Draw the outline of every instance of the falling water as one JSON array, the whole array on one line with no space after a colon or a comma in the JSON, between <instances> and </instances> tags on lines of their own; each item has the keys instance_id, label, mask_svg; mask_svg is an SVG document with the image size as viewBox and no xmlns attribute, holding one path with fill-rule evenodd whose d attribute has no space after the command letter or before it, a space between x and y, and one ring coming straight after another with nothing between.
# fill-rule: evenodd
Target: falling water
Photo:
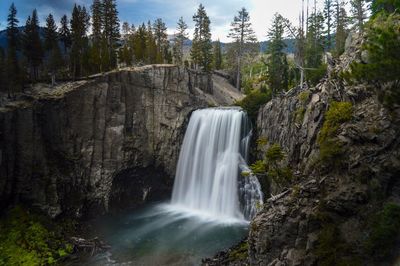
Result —
<instances>
[{"instance_id":1,"label":"falling water","mask_svg":"<svg viewBox=\"0 0 400 266\"><path fill-rule=\"evenodd\" d=\"M229 218L242 220L251 218L256 214L257 203L262 203L262 195L259 182L255 176L249 175L244 177L240 176L240 172L248 172L247 162L249 142L251 137L251 126L246 114L239 108L213 108L195 111L192 115L185 136L178 163L172 198L172 205L194 212L224 219Z\"/></svg>"}]
</instances>

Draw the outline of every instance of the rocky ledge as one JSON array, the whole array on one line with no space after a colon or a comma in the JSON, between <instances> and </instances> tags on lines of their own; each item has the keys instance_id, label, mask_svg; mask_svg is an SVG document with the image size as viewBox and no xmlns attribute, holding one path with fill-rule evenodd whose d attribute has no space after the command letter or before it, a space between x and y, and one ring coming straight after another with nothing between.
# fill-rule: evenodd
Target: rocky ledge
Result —
<instances>
[{"instance_id":1,"label":"rocky ledge","mask_svg":"<svg viewBox=\"0 0 400 266\"><path fill-rule=\"evenodd\" d=\"M122 70L94 76L87 80L64 84L52 89L44 90L18 101L9 103L0 109L0 210L15 204L24 204L41 210L53 217L61 214L74 217L106 213L110 207L118 208L121 203L125 207L130 207L161 196L170 190L181 143L190 114L193 110L211 105L225 105L242 96L226 88L212 88L208 78L171 65L156 65ZM127 195L131 195L129 202L123 202ZM214 97L216 89L219 97Z\"/></svg>"}]
</instances>

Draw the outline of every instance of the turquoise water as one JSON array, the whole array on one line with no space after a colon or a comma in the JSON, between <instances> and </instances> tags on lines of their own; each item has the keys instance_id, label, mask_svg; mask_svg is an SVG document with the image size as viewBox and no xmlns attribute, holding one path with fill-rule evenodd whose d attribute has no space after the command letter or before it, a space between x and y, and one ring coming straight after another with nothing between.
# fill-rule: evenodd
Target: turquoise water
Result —
<instances>
[{"instance_id":1,"label":"turquoise water","mask_svg":"<svg viewBox=\"0 0 400 266\"><path fill-rule=\"evenodd\" d=\"M200 265L202 258L208 257L237 243L244 238L248 230L248 223L245 221L228 219L223 217L216 218L203 213L194 212L167 204L153 204L128 214L104 218L96 224L99 236L112 246L111 250L105 254L98 255L90 259L87 265Z\"/></svg>"}]
</instances>

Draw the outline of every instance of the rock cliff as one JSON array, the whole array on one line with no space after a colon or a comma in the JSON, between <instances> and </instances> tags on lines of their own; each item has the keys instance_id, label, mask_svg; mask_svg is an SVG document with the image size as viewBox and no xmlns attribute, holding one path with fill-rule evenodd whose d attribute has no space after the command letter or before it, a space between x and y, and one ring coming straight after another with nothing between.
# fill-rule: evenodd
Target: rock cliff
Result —
<instances>
[{"instance_id":1,"label":"rock cliff","mask_svg":"<svg viewBox=\"0 0 400 266\"><path fill-rule=\"evenodd\" d=\"M192 75L201 75L168 65L158 65L117 71L93 77L89 80L61 85L53 89L39 93L20 101L13 102L0 109L0 209L18 203L27 204L40 209L54 217L62 213L74 217L104 213L112 206L118 207L130 195L129 207L151 198L158 197L170 189L186 124L192 111L210 105L224 105L233 103L230 97L214 98L209 83L201 83L204 78Z\"/></svg>"},{"instance_id":2,"label":"rock cliff","mask_svg":"<svg viewBox=\"0 0 400 266\"><path fill-rule=\"evenodd\" d=\"M366 84L351 85L341 78L341 72L349 69L349 63L355 60L362 60L360 48L361 38L354 38L342 57L329 65L328 74L316 87L303 89L297 88L273 99L259 110L257 122L257 136L268 144L255 152L260 160L269 147L277 142L286 155L286 162L295 174L290 186L280 186L273 180L268 180L269 187L265 188L269 198L261 210L251 223L245 251L235 247L205 262L210 265L362 265L392 265L396 255L400 249L399 232L394 229L400 222L399 208L400 198L400 108L387 109L383 106L377 98L374 88ZM327 123L327 113L336 102L345 102L351 111L349 119L329 130ZM321 131L336 132L330 136L329 142L322 143ZM344 114L332 114L339 118Z\"/></svg>"}]
</instances>

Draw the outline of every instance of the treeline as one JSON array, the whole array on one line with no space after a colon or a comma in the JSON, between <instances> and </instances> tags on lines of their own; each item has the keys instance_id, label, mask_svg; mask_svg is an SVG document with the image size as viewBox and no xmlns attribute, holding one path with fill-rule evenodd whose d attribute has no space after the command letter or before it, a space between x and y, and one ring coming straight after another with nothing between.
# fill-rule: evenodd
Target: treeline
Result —
<instances>
[{"instance_id":1,"label":"treeline","mask_svg":"<svg viewBox=\"0 0 400 266\"><path fill-rule=\"evenodd\" d=\"M16 7L12 3L7 20L7 49L0 48L0 91L8 91L9 96L22 91L26 85L40 81L51 81L54 85L57 79L75 79L96 73L108 71L121 66L128 66L150 64L173 63L206 71L222 67L222 56L221 45L218 41L213 47L211 40L210 20L203 5L200 5L193 17L195 27L190 57L186 56L183 45L188 38L188 27L182 17L178 21L176 31L172 40L169 40L166 25L161 18L156 19L153 23L149 21L137 27L126 22L122 22L122 29L120 33L120 23L116 4L116 0L94 0L89 10L84 6L75 4L70 17L64 15L57 26L52 13L47 16L45 28L40 27L36 9L28 17L22 31L20 30Z\"/></svg>"},{"instance_id":2,"label":"treeline","mask_svg":"<svg viewBox=\"0 0 400 266\"><path fill-rule=\"evenodd\" d=\"M261 57L250 56L246 65L254 65L246 76L242 84L246 92L250 92L256 82L263 92L267 90L272 94L276 94L280 92L285 91L294 86L315 85L326 73L326 65L324 62L324 55L335 57L339 57L344 51L347 36L352 28L362 33L363 31L368 12L369 1L365 0L350 0L351 12L352 13L348 14L345 0L324 0L324 4L323 9L319 10L315 0L314 5L310 6L303 1L303 7L299 15L299 25L295 26L288 20L279 14L275 14L271 27L268 29L267 34L269 41L266 54ZM290 38L295 40L295 53L293 57L289 57L283 52L286 47L285 38Z\"/></svg>"}]
</instances>

